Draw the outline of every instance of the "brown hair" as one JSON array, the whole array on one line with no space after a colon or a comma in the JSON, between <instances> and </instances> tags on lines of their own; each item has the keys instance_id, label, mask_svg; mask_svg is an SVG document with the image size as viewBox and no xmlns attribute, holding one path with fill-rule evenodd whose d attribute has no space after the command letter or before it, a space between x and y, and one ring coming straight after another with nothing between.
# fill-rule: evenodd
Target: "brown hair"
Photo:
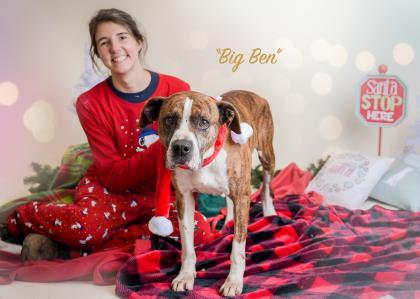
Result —
<instances>
[{"instance_id":1,"label":"brown hair","mask_svg":"<svg viewBox=\"0 0 420 299\"><path fill-rule=\"evenodd\" d=\"M95 37L97 29L99 25L105 22L112 22L124 26L135 39L143 44L142 48L139 52L139 57L143 60L147 49L147 41L145 36L139 29L135 20L127 13L123 11L113 8L109 9L103 9L99 10L97 14L90 20L89 25L89 30L91 41L90 52L90 56L93 63L96 66L95 56L98 56L98 52Z\"/></svg>"}]
</instances>

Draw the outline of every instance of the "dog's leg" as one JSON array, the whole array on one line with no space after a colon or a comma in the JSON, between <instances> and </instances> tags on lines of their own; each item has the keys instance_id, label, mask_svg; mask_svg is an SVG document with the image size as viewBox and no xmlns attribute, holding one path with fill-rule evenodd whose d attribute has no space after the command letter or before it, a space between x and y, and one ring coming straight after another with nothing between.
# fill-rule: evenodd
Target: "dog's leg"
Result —
<instances>
[{"instance_id":1,"label":"dog's leg","mask_svg":"<svg viewBox=\"0 0 420 299\"><path fill-rule=\"evenodd\" d=\"M230 258L231 262L231 266L229 274L226 280L220 290L223 296L233 296L242 294L243 282L243 277L246 265L245 254L245 250L249 212L249 204L250 200L249 195L241 198L237 197L236 198L232 197L234 204L234 239L232 245L232 249ZM240 200L243 202L238 202Z\"/></svg>"},{"instance_id":2,"label":"dog's leg","mask_svg":"<svg viewBox=\"0 0 420 299\"><path fill-rule=\"evenodd\" d=\"M272 117L271 111L267 102L265 101L262 108L261 112L261 116L257 120L257 128L264 128L264 130L258 132L257 137L256 148L258 151L258 156L263 168L263 184L261 192L261 196L263 211L263 215L266 216L276 215L275 209L273 205L273 199L270 193L270 187L271 179L274 174L275 170L275 156L273 147L274 125Z\"/></svg>"},{"instance_id":3,"label":"dog's leg","mask_svg":"<svg viewBox=\"0 0 420 299\"><path fill-rule=\"evenodd\" d=\"M270 189L271 175L269 171L265 170L263 170L263 185L261 191L262 204L263 212L264 217L275 215L277 215L273 203L273 199L270 193Z\"/></svg>"},{"instance_id":4,"label":"dog's leg","mask_svg":"<svg viewBox=\"0 0 420 299\"><path fill-rule=\"evenodd\" d=\"M225 196L226 200L227 213L226 215L225 224L231 220L233 219L234 210L234 206L232 201L227 195Z\"/></svg>"},{"instance_id":5,"label":"dog's leg","mask_svg":"<svg viewBox=\"0 0 420 299\"><path fill-rule=\"evenodd\" d=\"M271 176L274 170L270 163L266 160L261 151L258 151L258 155L261 162L263 166L263 184L261 190L261 197L263 212L264 217L275 215L277 215L273 204L273 199L270 193L270 190Z\"/></svg>"},{"instance_id":6,"label":"dog's leg","mask_svg":"<svg viewBox=\"0 0 420 299\"><path fill-rule=\"evenodd\" d=\"M194 212L195 208L193 194L189 192L183 194L177 193L177 204L179 227L181 238L182 250L181 263L181 269L178 275L172 282L172 289L175 291L184 291L193 289L194 281L196 274L195 266L196 262L196 256L194 248Z\"/></svg>"}]
</instances>

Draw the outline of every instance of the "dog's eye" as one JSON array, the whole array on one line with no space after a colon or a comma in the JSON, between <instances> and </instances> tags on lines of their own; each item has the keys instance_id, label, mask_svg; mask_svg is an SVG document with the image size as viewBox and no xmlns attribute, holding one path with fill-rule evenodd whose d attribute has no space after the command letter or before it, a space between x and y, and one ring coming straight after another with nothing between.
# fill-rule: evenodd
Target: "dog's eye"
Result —
<instances>
[{"instance_id":1,"label":"dog's eye","mask_svg":"<svg viewBox=\"0 0 420 299\"><path fill-rule=\"evenodd\" d=\"M209 128L210 124L209 121L203 118L201 118L198 123L198 125L200 129L205 130L208 128Z\"/></svg>"},{"instance_id":2,"label":"dog's eye","mask_svg":"<svg viewBox=\"0 0 420 299\"><path fill-rule=\"evenodd\" d=\"M168 116L170 117L166 117L164 120L164 124L168 127L171 127L175 125L176 124L176 120L175 117L171 116Z\"/></svg>"}]
</instances>

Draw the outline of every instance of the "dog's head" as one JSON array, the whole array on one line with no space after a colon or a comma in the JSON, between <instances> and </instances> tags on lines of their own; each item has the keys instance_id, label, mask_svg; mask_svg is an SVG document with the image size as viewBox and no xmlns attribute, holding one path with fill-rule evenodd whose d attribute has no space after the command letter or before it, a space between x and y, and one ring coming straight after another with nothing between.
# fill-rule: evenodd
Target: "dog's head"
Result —
<instances>
[{"instance_id":1,"label":"dog's head","mask_svg":"<svg viewBox=\"0 0 420 299\"><path fill-rule=\"evenodd\" d=\"M189 91L175 94L167 98L158 97L150 99L143 109L139 126L143 128L154 121L158 120L159 132L159 136L167 151L166 158L166 168L173 169L178 166L185 166L193 170L201 168L203 160L213 153L213 147L218 135L220 126L226 123L233 132L240 134L240 121L237 109L230 103L222 101L217 101L211 97L197 92Z\"/></svg>"}]
</instances>

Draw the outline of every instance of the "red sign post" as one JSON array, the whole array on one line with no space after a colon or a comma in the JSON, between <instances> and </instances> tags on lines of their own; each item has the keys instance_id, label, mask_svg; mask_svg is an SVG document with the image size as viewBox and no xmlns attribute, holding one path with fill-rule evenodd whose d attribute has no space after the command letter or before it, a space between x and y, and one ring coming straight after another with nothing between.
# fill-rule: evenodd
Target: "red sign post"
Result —
<instances>
[{"instance_id":1,"label":"red sign post","mask_svg":"<svg viewBox=\"0 0 420 299\"><path fill-rule=\"evenodd\" d=\"M406 96L407 90L405 86L399 78L395 76L387 76L382 74L375 76L367 76L360 84L359 94L357 99L358 105L356 105L356 113L365 125L379 126L379 156L381 153L381 149L382 127L388 127L395 126L405 118L406 114ZM386 66L382 65L379 68L380 71L386 72Z\"/></svg>"}]
</instances>

